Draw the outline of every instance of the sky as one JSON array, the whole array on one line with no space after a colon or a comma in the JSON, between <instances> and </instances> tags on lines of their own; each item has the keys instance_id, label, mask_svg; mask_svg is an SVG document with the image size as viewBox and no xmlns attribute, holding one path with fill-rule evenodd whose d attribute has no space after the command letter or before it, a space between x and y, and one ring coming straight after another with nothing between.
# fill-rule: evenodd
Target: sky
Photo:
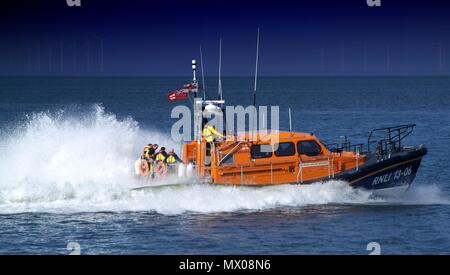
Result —
<instances>
[{"instance_id":1,"label":"sky","mask_svg":"<svg viewBox=\"0 0 450 275\"><path fill-rule=\"evenodd\" d=\"M380 7L369 7L366 0L252 0L182 0L162 1L128 0L81 0L81 7L69 7L65 0L2 0L0 4L0 75L75 75L98 76L102 75L125 76L185 76L191 74L190 63L193 58L200 60L200 47L202 47L205 75L213 76L218 74L219 41L222 37L222 76L252 76L255 69L256 39L258 27L261 35L259 69L260 75L273 76L318 75L448 75L450 71L450 2L443 0L381 0Z\"/></svg>"}]
</instances>

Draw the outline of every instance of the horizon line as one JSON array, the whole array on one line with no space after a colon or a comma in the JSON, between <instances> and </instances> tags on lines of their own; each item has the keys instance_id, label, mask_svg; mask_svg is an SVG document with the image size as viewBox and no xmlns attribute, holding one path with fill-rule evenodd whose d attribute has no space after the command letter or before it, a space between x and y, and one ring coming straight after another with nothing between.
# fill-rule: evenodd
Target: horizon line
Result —
<instances>
[{"instance_id":1,"label":"horizon line","mask_svg":"<svg viewBox=\"0 0 450 275\"><path fill-rule=\"evenodd\" d=\"M76 78L80 77L87 78L111 78L115 77L146 78L146 77L151 78L161 77L162 78L191 78L193 75L156 75L134 74L64 74L0 74L0 78L17 77L44 77L67 78ZM258 76L262 78L283 77L315 77L450 77L450 73L442 73L438 74L434 73L417 73L413 74L401 73L396 74L280 74L260 75ZM221 77L230 78L253 78L255 75L226 75ZM216 74L211 76L206 76L204 77L217 79L218 77Z\"/></svg>"}]
</instances>

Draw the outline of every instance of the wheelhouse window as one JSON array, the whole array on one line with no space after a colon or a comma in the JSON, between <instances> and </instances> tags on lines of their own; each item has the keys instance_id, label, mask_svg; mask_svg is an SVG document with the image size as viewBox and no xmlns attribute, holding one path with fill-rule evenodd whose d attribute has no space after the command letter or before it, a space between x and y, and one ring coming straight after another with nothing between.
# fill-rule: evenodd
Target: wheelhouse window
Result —
<instances>
[{"instance_id":1,"label":"wheelhouse window","mask_svg":"<svg viewBox=\"0 0 450 275\"><path fill-rule=\"evenodd\" d=\"M299 141L297 144L297 150L299 154L304 154L308 156L315 156L319 155L322 151L321 147L316 141L312 140L308 141Z\"/></svg>"},{"instance_id":2,"label":"wheelhouse window","mask_svg":"<svg viewBox=\"0 0 450 275\"><path fill-rule=\"evenodd\" d=\"M232 154L230 154L226 156L222 159L221 164L233 164L234 162L234 155Z\"/></svg>"},{"instance_id":3,"label":"wheelhouse window","mask_svg":"<svg viewBox=\"0 0 450 275\"><path fill-rule=\"evenodd\" d=\"M279 143L275 145L276 151L275 150L275 155L280 157L281 156L290 156L295 155L295 144L291 142L282 142L284 143Z\"/></svg>"},{"instance_id":4,"label":"wheelhouse window","mask_svg":"<svg viewBox=\"0 0 450 275\"><path fill-rule=\"evenodd\" d=\"M270 144L260 144L256 145L252 145L251 150L251 158L254 159L264 158L268 158L272 156L272 148Z\"/></svg>"}]
</instances>

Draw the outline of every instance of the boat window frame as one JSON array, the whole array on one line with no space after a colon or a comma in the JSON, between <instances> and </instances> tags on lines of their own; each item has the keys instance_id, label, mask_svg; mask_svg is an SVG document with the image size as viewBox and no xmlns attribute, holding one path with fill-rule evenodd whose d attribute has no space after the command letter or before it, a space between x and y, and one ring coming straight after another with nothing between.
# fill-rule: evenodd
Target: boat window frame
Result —
<instances>
[{"instance_id":1,"label":"boat window frame","mask_svg":"<svg viewBox=\"0 0 450 275\"><path fill-rule=\"evenodd\" d=\"M235 160L234 153L233 154L229 154L224 157L221 161L221 165L228 165L235 164Z\"/></svg>"},{"instance_id":2,"label":"boat window frame","mask_svg":"<svg viewBox=\"0 0 450 275\"><path fill-rule=\"evenodd\" d=\"M319 142L313 139L309 140L301 140L297 141L297 145L296 148L299 156L300 155L305 155L309 157L314 157L319 155L323 153L323 149ZM320 149L320 151L316 154L312 155L312 154L305 153L301 153L301 147L298 146L303 142L312 142L316 144Z\"/></svg>"},{"instance_id":3,"label":"boat window frame","mask_svg":"<svg viewBox=\"0 0 450 275\"><path fill-rule=\"evenodd\" d=\"M285 141L287 142L279 142L275 144L274 145L275 148L277 148L277 150L274 150L274 155L277 157L284 157L295 156L296 154L296 146L295 142L289 141ZM282 155L278 155L277 152L280 147L279 145L284 143L291 143L293 146L293 152L292 154Z\"/></svg>"},{"instance_id":4,"label":"boat window frame","mask_svg":"<svg viewBox=\"0 0 450 275\"><path fill-rule=\"evenodd\" d=\"M264 144L252 144L250 148L250 155L251 159L258 159L271 158L273 155L274 154L272 146L268 143L269 144L262 143ZM272 149L271 150L270 152L264 152L271 155L254 157L253 152L253 147L255 146L268 146ZM259 153L261 153L261 150L259 150Z\"/></svg>"}]
</instances>

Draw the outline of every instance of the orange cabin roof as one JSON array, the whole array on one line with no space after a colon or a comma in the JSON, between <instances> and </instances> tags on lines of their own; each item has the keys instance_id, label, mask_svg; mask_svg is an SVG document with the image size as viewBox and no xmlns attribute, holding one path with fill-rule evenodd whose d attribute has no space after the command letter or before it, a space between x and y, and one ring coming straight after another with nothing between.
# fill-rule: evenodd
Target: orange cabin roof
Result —
<instances>
[{"instance_id":1,"label":"orange cabin roof","mask_svg":"<svg viewBox=\"0 0 450 275\"><path fill-rule=\"evenodd\" d=\"M314 134L310 133L296 132L285 131L273 132L255 131L253 134L252 132L238 133L235 137L240 140L245 140L256 135L258 136L257 140L262 142L267 141L274 140L279 139L277 140L294 139L300 140L305 139L310 139L312 138L317 139Z\"/></svg>"}]
</instances>

